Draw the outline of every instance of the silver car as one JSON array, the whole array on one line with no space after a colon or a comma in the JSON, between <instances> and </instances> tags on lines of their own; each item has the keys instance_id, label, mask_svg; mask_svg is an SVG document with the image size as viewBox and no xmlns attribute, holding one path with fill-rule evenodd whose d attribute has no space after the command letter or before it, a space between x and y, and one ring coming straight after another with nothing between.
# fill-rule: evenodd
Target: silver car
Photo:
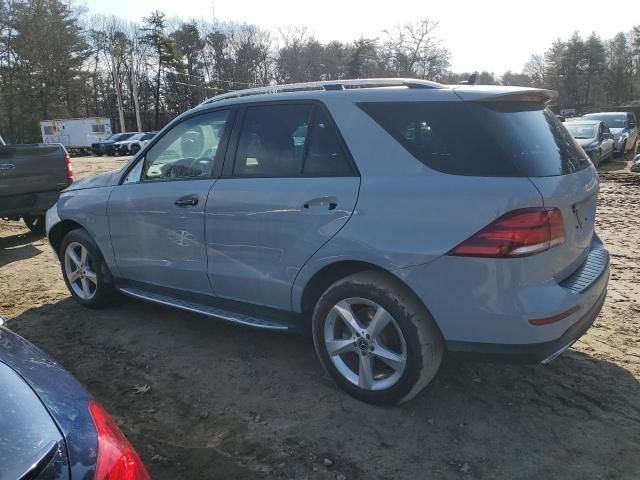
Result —
<instances>
[{"instance_id":1,"label":"silver car","mask_svg":"<svg viewBox=\"0 0 640 480\"><path fill-rule=\"evenodd\" d=\"M597 168L603 162L613 157L614 153L614 137L604 122L600 120L576 120L564 122L565 126L587 154Z\"/></svg>"},{"instance_id":2,"label":"silver car","mask_svg":"<svg viewBox=\"0 0 640 480\"><path fill-rule=\"evenodd\" d=\"M624 154L628 151L635 151L639 132L636 118L634 114L629 112L603 112L599 113L593 113L584 115L580 118L587 120L603 120L614 137L614 141L615 153Z\"/></svg>"},{"instance_id":3,"label":"silver car","mask_svg":"<svg viewBox=\"0 0 640 480\"><path fill-rule=\"evenodd\" d=\"M609 275L609 253L593 230L599 185L596 169L546 104L553 96L551 91L513 87L447 86L418 79L338 81L279 86L235 92L215 97L175 119L119 171L81 180L65 191L47 216L48 239L61 261L63 276L73 297L85 307L107 306L118 293L244 325L273 330L310 331L321 363L340 387L363 401L380 404L401 402L412 398L435 377L445 352L547 363L565 350L591 326L604 302Z\"/></svg>"}]
</instances>

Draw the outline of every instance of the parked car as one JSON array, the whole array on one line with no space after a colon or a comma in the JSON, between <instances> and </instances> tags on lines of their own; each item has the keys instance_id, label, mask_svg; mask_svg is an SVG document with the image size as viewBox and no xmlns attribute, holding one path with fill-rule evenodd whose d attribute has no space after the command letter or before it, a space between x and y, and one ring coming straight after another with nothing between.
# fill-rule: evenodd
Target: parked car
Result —
<instances>
[{"instance_id":1,"label":"parked car","mask_svg":"<svg viewBox=\"0 0 640 480\"><path fill-rule=\"evenodd\" d=\"M499 356L520 361L548 362L566 349L589 328L603 306L609 275L609 253L593 230L599 185L596 168L553 113L544 108L554 92L519 87L447 86L419 80L381 79L325 82L240 91L215 97L174 120L122 170L79 181L62 195L46 217L49 240L61 262L63 276L73 297L85 307L101 307L113 301L115 292L257 328L281 330L310 328L321 363L341 388L363 401L380 404L406 401L432 381L445 351Z\"/></svg>"},{"instance_id":2,"label":"parked car","mask_svg":"<svg viewBox=\"0 0 640 480\"><path fill-rule=\"evenodd\" d=\"M634 172L640 173L640 155L636 155L633 160L630 169L633 173Z\"/></svg>"},{"instance_id":3,"label":"parked car","mask_svg":"<svg viewBox=\"0 0 640 480\"><path fill-rule=\"evenodd\" d=\"M45 230L45 213L56 201L60 191L69 186L73 181L73 173L69 156L65 148L59 144L44 144L6 145L4 141L0 136L0 218L15 220L22 218L28 228L37 233L44 234Z\"/></svg>"},{"instance_id":4,"label":"parked car","mask_svg":"<svg viewBox=\"0 0 640 480\"><path fill-rule=\"evenodd\" d=\"M614 137L604 122L600 120L576 120L565 122L565 125L573 137L584 150L596 167L602 162L614 156Z\"/></svg>"},{"instance_id":5,"label":"parked car","mask_svg":"<svg viewBox=\"0 0 640 480\"><path fill-rule=\"evenodd\" d=\"M122 141L119 141L114 144L114 149L117 155L135 155L139 151L155 136L156 132L149 132L145 133L139 133L132 136Z\"/></svg>"},{"instance_id":6,"label":"parked car","mask_svg":"<svg viewBox=\"0 0 640 480\"><path fill-rule=\"evenodd\" d=\"M0 477L4 480L46 480L116 479L149 480L147 470L137 454L117 425L100 404L93 399L67 371L35 346L0 325L0 446Z\"/></svg>"},{"instance_id":7,"label":"parked car","mask_svg":"<svg viewBox=\"0 0 640 480\"><path fill-rule=\"evenodd\" d=\"M115 155L114 144L117 142L123 141L127 139L136 134L136 132L127 132L123 133L117 133L112 135L104 141L98 142L92 144L92 153L97 156L108 155Z\"/></svg>"},{"instance_id":8,"label":"parked car","mask_svg":"<svg viewBox=\"0 0 640 480\"><path fill-rule=\"evenodd\" d=\"M619 154L623 154L630 150L635 151L638 140L638 125L634 114L629 112L603 112L601 113L593 113L584 115L580 118L587 120L601 120L605 122L610 131L614 136L614 142L615 152Z\"/></svg>"}]
</instances>

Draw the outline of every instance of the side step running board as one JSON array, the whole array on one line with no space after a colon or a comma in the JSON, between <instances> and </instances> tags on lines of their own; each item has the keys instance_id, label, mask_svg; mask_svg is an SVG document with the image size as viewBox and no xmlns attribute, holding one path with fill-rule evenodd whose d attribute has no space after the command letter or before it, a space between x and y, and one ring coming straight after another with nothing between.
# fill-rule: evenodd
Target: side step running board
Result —
<instances>
[{"instance_id":1,"label":"side step running board","mask_svg":"<svg viewBox=\"0 0 640 480\"><path fill-rule=\"evenodd\" d=\"M232 323L264 329L285 331L289 329L288 325L234 312L211 306L191 302L159 294L128 287L119 287L119 291L129 296L168 306L213 317Z\"/></svg>"}]
</instances>

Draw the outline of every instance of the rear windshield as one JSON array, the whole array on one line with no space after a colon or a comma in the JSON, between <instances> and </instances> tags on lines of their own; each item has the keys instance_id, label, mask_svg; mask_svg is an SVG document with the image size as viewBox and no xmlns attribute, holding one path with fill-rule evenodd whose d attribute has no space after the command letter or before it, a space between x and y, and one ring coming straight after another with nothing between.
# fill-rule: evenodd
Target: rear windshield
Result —
<instances>
[{"instance_id":1,"label":"rear windshield","mask_svg":"<svg viewBox=\"0 0 640 480\"><path fill-rule=\"evenodd\" d=\"M12 369L0 362L0 479L11 479L22 478L21 475L27 471L53 441L59 441L60 435L53 421L36 395L31 389Z\"/></svg>"},{"instance_id":2,"label":"rear windshield","mask_svg":"<svg viewBox=\"0 0 640 480\"><path fill-rule=\"evenodd\" d=\"M594 120L599 120L604 121L608 128L626 128L627 124L627 114L621 114L617 115L615 114L586 114L582 118Z\"/></svg>"},{"instance_id":3,"label":"rear windshield","mask_svg":"<svg viewBox=\"0 0 640 480\"><path fill-rule=\"evenodd\" d=\"M527 176L534 177L564 175L585 168L590 164L588 158L577 145L571 135L551 111L537 104L520 102L477 103L457 101L453 102L385 102L363 103L359 106L367 113L407 150L428 167L449 174L473 176Z\"/></svg>"}]
</instances>

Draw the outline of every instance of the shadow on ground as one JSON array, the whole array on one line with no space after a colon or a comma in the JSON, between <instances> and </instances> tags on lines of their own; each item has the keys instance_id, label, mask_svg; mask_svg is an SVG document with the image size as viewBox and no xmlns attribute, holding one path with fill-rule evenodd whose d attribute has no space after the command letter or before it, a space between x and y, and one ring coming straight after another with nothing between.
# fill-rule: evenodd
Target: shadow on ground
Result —
<instances>
[{"instance_id":1,"label":"shadow on ground","mask_svg":"<svg viewBox=\"0 0 640 480\"><path fill-rule=\"evenodd\" d=\"M42 252L33 246L32 242L40 237L39 236L31 233L22 233L0 238L0 268L11 263L27 259L38 255Z\"/></svg>"},{"instance_id":2,"label":"shadow on ground","mask_svg":"<svg viewBox=\"0 0 640 480\"><path fill-rule=\"evenodd\" d=\"M640 384L628 371L615 364L571 350L548 366L520 366L446 362L434 382L413 402L394 408L373 407L354 400L335 388L316 360L312 342L306 337L239 328L212 319L126 299L114 307L97 311L86 310L68 299L25 312L9 322L9 326L57 358L120 420L123 428L145 460L154 479L197 478L225 479L238 478L307 478L334 479L340 474L349 479L392 478L400 479L463 478L493 479L578 478L637 479L640 473ZM135 386L150 386L148 393L135 393Z\"/></svg>"}]
</instances>

